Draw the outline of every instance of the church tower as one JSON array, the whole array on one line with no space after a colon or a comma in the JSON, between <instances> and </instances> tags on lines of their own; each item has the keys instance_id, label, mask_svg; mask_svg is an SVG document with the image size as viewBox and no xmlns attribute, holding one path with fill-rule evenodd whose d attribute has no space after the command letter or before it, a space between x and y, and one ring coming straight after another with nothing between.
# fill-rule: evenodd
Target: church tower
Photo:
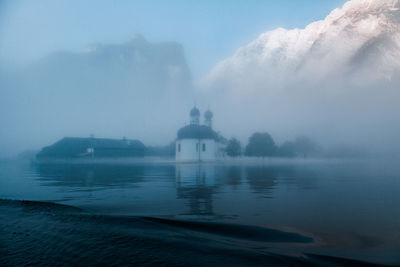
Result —
<instances>
[{"instance_id":1,"label":"church tower","mask_svg":"<svg viewBox=\"0 0 400 267\"><path fill-rule=\"evenodd\" d=\"M213 113L209 110L207 110L204 115L204 124L209 127L212 128L212 123Z\"/></svg>"},{"instance_id":2,"label":"church tower","mask_svg":"<svg viewBox=\"0 0 400 267\"><path fill-rule=\"evenodd\" d=\"M200 123L200 113L199 109L196 108L198 107L193 107L190 113L190 124L193 125L199 125Z\"/></svg>"}]
</instances>

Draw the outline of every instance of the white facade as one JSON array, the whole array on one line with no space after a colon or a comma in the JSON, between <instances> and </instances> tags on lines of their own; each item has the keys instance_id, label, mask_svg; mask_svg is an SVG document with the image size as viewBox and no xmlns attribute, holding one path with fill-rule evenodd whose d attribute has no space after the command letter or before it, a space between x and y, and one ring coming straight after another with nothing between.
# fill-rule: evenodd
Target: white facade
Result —
<instances>
[{"instance_id":1,"label":"white facade","mask_svg":"<svg viewBox=\"0 0 400 267\"><path fill-rule=\"evenodd\" d=\"M216 159L218 152L218 148L214 139L183 139L176 141L176 161L212 161Z\"/></svg>"}]
</instances>

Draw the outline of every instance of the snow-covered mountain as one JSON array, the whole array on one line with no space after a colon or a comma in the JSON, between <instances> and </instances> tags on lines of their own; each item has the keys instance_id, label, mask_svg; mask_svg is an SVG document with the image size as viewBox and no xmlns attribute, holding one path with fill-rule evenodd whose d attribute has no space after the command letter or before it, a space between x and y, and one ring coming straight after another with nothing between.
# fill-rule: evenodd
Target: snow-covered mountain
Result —
<instances>
[{"instance_id":1,"label":"snow-covered mountain","mask_svg":"<svg viewBox=\"0 0 400 267\"><path fill-rule=\"evenodd\" d=\"M248 136L255 131L269 131L273 136L288 137L303 134L313 136L325 143L359 144L372 150L385 147L385 149L400 151L400 145L397 140L400 133L399 119L400 107L397 102L400 96L400 20L400 0L351 0L342 7L334 10L323 20L312 23L305 28L288 30L280 28L260 35L256 40L245 46L238 49L234 55L217 64L203 80L201 92L210 99L211 105L219 116L229 118L217 126L223 131L239 128L244 132L243 137Z\"/></svg>"},{"instance_id":2,"label":"snow-covered mountain","mask_svg":"<svg viewBox=\"0 0 400 267\"><path fill-rule=\"evenodd\" d=\"M294 83L302 82L314 84L319 81L325 83L339 78L348 82L358 84L368 84L373 81L389 80L394 79L400 68L400 0L350 0L342 8L334 10L323 20L312 23L304 29L296 29L288 30L281 28L261 34L256 40L245 46L238 49L234 55L216 65L206 78L207 86L240 90L263 89L269 89L288 86Z\"/></svg>"}]
</instances>

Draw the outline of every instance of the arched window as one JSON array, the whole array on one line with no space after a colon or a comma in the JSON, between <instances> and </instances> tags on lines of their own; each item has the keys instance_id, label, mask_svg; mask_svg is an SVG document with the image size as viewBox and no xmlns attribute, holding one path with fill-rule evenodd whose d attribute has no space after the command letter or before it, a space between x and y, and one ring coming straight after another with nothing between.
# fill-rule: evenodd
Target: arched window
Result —
<instances>
[{"instance_id":1,"label":"arched window","mask_svg":"<svg viewBox=\"0 0 400 267\"><path fill-rule=\"evenodd\" d=\"M181 144L179 142L178 147L178 152L181 152Z\"/></svg>"},{"instance_id":2,"label":"arched window","mask_svg":"<svg viewBox=\"0 0 400 267\"><path fill-rule=\"evenodd\" d=\"M206 150L206 144L203 143L202 147L202 151L205 152Z\"/></svg>"}]
</instances>

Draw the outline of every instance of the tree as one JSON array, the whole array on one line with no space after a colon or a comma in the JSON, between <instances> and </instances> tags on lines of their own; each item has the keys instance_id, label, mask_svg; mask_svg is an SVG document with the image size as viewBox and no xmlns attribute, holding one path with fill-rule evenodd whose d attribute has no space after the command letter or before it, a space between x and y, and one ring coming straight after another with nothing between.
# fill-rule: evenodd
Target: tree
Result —
<instances>
[{"instance_id":1,"label":"tree","mask_svg":"<svg viewBox=\"0 0 400 267\"><path fill-rule=\"evenodd\" d=\"M231 157L235 157L240 156L241 152L241 145L239 141L235 138L233 138L229 140L226 148L227 155Z\"/></svg>"},{"instance_id":2,"label":"tree","mask_svg":"<svg viewBox=\"0 0 400 267\"><path fill-rule=\"evenodd\" d=\"M318 147L315 141L306 136L302 136L297 138L296 138L295 142L294 142L297 153L304 157L305 158L310 154L317 152L318 148Z\"/></svg>"},{"instance_id":3,"label":"tree","mask_svg":"<svg viewBox=\"0 0 400 267\"><path fill-rule=\"evenodd\" d=\"M287 141L281 145L278 149L278 156L283 157L295 157L297 153L296 148L296 146L294 142L291 141Z\"/></svg>"},{"instance_id":4,"label":"tree","mask_svg":"<svg viewBox=\"0 0 400 267\"><path fill-rule=\"evenodd\" d=\"M277 148L275 143L271 136L267 133L255 133L249 138L249 142L246 147L246 151L245 151L247 156L259 157L274 156L276 155Z\"/></svg>"},{"instance_id":5,"label":"tree","mask_svg":"<svg viewBox=\"0 0 400 267\"><path fill-rule=\"evenodd\" d=\"M171 142L171 143L165 146L150 146L146 147L145 155L148 156L167 157L175 157L175 142Z\"/></svg>"}]
</instances>

